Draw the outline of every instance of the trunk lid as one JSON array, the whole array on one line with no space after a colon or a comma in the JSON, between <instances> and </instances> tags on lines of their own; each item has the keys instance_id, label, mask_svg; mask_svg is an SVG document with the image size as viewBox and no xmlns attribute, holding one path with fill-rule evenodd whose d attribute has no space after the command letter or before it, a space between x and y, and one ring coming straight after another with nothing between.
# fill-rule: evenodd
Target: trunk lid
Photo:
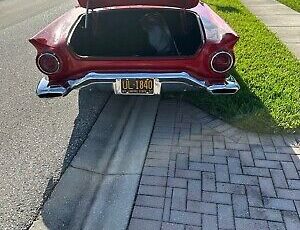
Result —
<instances>
[{"instance_id":1,"label":"trunk lid","mask_svg":"<svg viewBox=\"0 0 300 230\"><path fill-rule=\"evenodd\" d=\"M78 0L79 3L81 7L87 7L91 9L94 8L100 8L107 7L120 6L141 5L160 6L179 7L177 8L189 9L195 7L199 2L199 0Z\"/></svg>"}]
</instances>

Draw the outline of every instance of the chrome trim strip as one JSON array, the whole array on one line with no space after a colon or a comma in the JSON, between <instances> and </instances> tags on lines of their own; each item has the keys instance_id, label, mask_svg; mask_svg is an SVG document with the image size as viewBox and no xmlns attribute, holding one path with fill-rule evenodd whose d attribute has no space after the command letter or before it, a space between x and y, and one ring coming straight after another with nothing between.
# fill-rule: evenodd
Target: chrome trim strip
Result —
<instances>
[{"instance_id":1,"label":"chrome trim strip","mask_svg":"<svg viewBox=\"0 0 300 230\"><path fill-rule=\"evenodd\" d=\"M116 93L116 81L125 78L151 78L158 79L161 85L166 84L182 84L200 89L203 88L212 94L234 94L241 88L233 76L227 78L224 83L220 84L208 84L203 80L199 80L191 76L187 72L175 73L101 73L91 72L82 78L74 80L68 80L64 86L49 86L49 82L45 77L41 80L37 88L37 95L41 97L65 96L75 89L82 88L89 85L94 84L111 84Z\"/></svg>"}]
</instances>

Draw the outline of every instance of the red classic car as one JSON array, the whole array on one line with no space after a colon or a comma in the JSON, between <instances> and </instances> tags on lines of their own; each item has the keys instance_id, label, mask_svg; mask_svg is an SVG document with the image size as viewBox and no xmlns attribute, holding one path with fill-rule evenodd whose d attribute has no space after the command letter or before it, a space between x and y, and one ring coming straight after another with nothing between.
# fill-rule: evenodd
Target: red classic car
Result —
<instances>
[{"instance_id":1,"label":"red classic car","mask_svg":"<svg viewBox=\"0 0 300 230\"><path fill-rule=\"evenodd\" d=\"M204 3L198 0L79 0L79 6L75 7L53 22L29 40L37 50L36 64L39 70L46 75L37 86L37 95L41 97L48 97L65 96L74 89L79 88L92 84L100 84L100 88L114 90L115 94L132 95L154 95L166 90L186 90L203 88L213 94L234 94L240 89L239 84L229 73L235 62L233 48L239 37L221 18Z\"/></svg>"}]
</instances>

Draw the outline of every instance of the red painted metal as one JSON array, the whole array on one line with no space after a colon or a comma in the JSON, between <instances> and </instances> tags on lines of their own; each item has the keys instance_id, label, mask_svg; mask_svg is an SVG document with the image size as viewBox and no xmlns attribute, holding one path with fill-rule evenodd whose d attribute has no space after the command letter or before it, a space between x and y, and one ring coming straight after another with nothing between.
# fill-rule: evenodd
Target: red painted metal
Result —
<instances>
[{"instance_id":1,"label":"red painted metal","mask_svg":"<svg viewBox=\"0 0 300 230\"><path fill-rule=\"evenodd\" d=\"M49 77L51 83L63 83L67 80L72 79L77 79L82 77L87 73L92 71L101 72L186 72L199 79L205 80L208 82L222 82L228 74L219 74L214 72L210 66L211 57L218 51L224 50L233 53L233 48L238 39L237 34L215 13L205 4L200 3L190 10L198 14L202 21L208 21L218 29L218 39L209 36L209 29L205 25L206 41L203 47L201 47L195 55L190 57L166 57L144 58L139 57L129 58L92 59L86 58L81 58L74 54L69 48L67 44L70 31L78 17L84 13L86 9L79 7L75 8L69 11L49 25L32 38L29 40L37 49L38 55L45 52L53 52L61 60L61 71ZM151 6L128 6L131 8L143 8ZM118 8L122 9L127 7L122 6L118 7L114 7L114 9ZM109 7L104 10L110 10Z\"/></svg>"},{"instance_id":2,"label":"red painted metal","mask_svg":"<svg viewBox=\"0 0 300 230\"><path fill-rule=\"evenodd\" d=\"M166 6L183 8L187 9L195 7L199 2L199 0L78 0L80 6L85 7L87 6L87 2L89 2L88 8L99 8L115 6L128 6L137 5Z\"/></svg>"}]
</instances>

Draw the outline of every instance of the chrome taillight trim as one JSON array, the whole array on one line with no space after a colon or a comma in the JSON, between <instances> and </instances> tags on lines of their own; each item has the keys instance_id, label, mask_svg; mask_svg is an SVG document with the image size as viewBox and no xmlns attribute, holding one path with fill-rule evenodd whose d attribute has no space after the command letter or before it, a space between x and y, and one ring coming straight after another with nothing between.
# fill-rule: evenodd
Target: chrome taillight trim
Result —
<instances>
[{"instance_id":1,"label":"chrome taillight trim","mask_svg":"<svg viewBox=\"0 0 300 230\"><path fill-rule=\"evenodd\" d=\"M43 73L49 75L54 74L58 72L59 72L61 65L59 58L53 53L45 52L47 53L43 53L39 55L36 62L37 64L38 69ZM57 68L54 72L50 72L44 71L42 67L40 65L40 59L45 56L48 55L56 59L56 60L58 64Z\"/></svg>"},{"instance_id":2,"label":"chrome taillight trim","mask_svg":"<svg viewBox=\"0 0 300 230\"><path fill-rule=\"evenodd\" d=\"M211 59L210 64L211 67L214 72L219 73L224 73L228 71L233 67L234 63L234 58L232 54L228 52L224 51L220 51L220 52L215 53ZM219 71L214 68L213 63L214 59L219 55L221 54L225 54L229 55L230 59L231 59L231 63L229 67L225 70L223 71Z\"/></svg>"}]
</instances>

